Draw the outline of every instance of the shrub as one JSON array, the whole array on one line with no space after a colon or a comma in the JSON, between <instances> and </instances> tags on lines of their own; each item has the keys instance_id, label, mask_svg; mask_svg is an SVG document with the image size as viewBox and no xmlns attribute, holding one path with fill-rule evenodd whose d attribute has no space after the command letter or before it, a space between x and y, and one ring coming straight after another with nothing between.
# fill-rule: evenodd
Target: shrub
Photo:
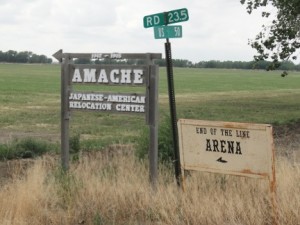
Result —
<instances>
[{"instance_id":1,"label":"shrub","mask_svg":"<svg viewBox=\"0 0 300 225\"><path fill-rule=\"evenodd\" d=\"M21 140L16 143L16 148L15 146L16 153L18 158L32 158L32 157L41 155L47 152L48 150L48 144L44 141L31 138L27 138Z\"/></svg>"},{"instance_id":2,"label":"shrub","mask_svg":"<svg viewBox=\"0 0 300 225\"><path fill-rule=\"evenodd\" d=\"M20 158L31 158L45 154L45 153L55 149L55 148L54 144L51 144L45 141L31 138L24 138L26 139L14 140L13 142L6 144L0 144L0 160L8 160Z\"/></svg>"},{"instance_id":3,"label":"shrub","mask_svg":"<svg viewBox=\"0 0 300 225\"><path fill-rule=\"evenodd\" d=\"M69 140L70 148L70 152L73 153L79 153L80 149L80 134L76 134L76 135L71 136Z\"/></svg>"},{"instance_id":4,"label":"shrub","mask_svg":"<svg viewBox=\"0 0 300 225\"><path fill-rule=\"evenodd\" d=\"M10 149L9 145L5 144L0 144L0 160L11 159L13 158L12 154L12 150L11 152Z\"/></svg>"},{"instance_id":5,"label":"shrub","mask_svg":"<svg viewBox=\"0 0 300 225\"><path fill-rule=\"evenodd\" d=\"M158 156L159 162L166 163L171 163L174 157L174 152L171 125L171 120L169 116L165 116L159 125L158 138ZM149 130L147 126L146 128L141 131L141 133L140 137L137 142L136 155L138 158L143 159L147 157L148 157L149 145Z\"/></svg>"}]
</instances>

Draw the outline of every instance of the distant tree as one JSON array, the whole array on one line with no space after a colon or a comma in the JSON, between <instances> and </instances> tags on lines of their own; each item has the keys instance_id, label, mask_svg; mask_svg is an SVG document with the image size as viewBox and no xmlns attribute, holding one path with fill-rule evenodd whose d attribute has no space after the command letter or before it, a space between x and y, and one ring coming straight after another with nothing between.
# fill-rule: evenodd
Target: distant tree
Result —
<instances>
[{"instance_id":1,"label":"distant tree","mask_svg":"<svg viewBox=\"0 0 300 225\"><path fill-rule=\"evenodd\" d=\"M182 59L172 59L172 62L173 66L178 67L190 67L192 66L192 62L188 60Z\"/></svg>"},{"instance_id":2,"label":"distant tree","mask_svg":"<svg viewBox=\"0 0 300 225\"><path fill-rule=\"evenodd\" d=\"M32 54L32 52L24 51L25 52L21 52L17 53L15 57L16 61L16 62L23 63L27 63L29 60Z\"/></svg>"},{"instance_id":3,"label":"distant tree","mask_svg":"<svg viewBox=\"0 0 300 225\"><path fill-rule=\"evenodd\" d=\"M219 68L217 67L221 68L217 65L219 65L219 61L213 60L211 60L207 62L206 63L204 67L205 68Z\"/></svg>"},{"instance_id":4,"label":"distant tree","mask_svg":"<svg viewBox=\"0 0 300 225\"><path fill-rule=\"evenodd\" d=\"M283 61L279 67L280 70L285 70L283 71L291 70L295 70L295 66L296 67L292 61Z\"/></svg>"},{"instance_id":5,"label":"distant tree","mask_svg":"<svg viewBox=\"0 0 300 225\"><path fill-rule=\"evenodd\" d=\"M166 60L164 59L159 59L155 60L155 63L161 67L165 67L166 65Z\"/></svg>"},{"instance_id":6,"label":"distant tree","mask_svg":"<svg viewBox=\"0 0 300 225\"><path fill-rule=\"evenodd\" d=\"M34 54L30 51L25 51L19 52L12 50L8 50L10 51L4 52L0 51L0 62L19 63L52 63L52 59L51 58L47 58L47 56Z\"/></svg>"},{"instance_id":7,"label":"distant tree","mask_svg":"<svg viewBox=\"0 0 300 225\"><path fill-rule=\"evenodd\" d=\"M30 63L37 63L39 60L39 56L36 54L32 54L28 61Z\"/></svg>"},{"instance_id":8,"label":"distant tree","mask_svg":"<svg viewBox=\"0 0 300 225\"><path fill-rule=\"evenodd\" d=\"M0 62L4 62L5 60L5 53L1 51L0 52Z\"/></svg>"},{"instance_id":9,"label":"distant tree","mask_svg":"<svg viewBox=\"0 0 300 225\"><path fill-rule=\"evenodd\" d=\"M193 67L198 68L214 68L235 69L262 69L264 70L268 68L272 63L272 62L264 60L256 61L245 62L241 61L221 61L212 60L208 61L201 61L197 63L193 64ZM299 65L295 65L292 61L283 61L278 69L283 70L300 70L300 63Z\"/></svg>"},{"instance_id":10,"label":"distant tree","mask_svg":"<svg viewBox=\"0 0 300 225\"><path fill-rule=\"evenodd\" d=\"M256 50L258 54L254 56L256 61L271 59L272 63L268 67L267 69L277 69L280 65L280 61L286 61L292 59L297 59L297 52L299 52L300 46L300 0L240 0L241 3L247 5L247 11L250 15L256 9L264 7L262 13L262 17L268 18L275 11L269 8L276 8L274 18L270 26L264 25L262 30L250 44Z\"/></svg>"},{"instance_id":11,"label":"distant tree","mask_svg":"<svg viewBox=\"0 0 300 225\"><path fill-rule=\"evenodd\" d=\"M39 58L39 63L46 63L47 61L47 57L44 55L40 55Z\"/></svg>"},{"instance_id":12,"label":"distant tree","mask_svg":"<svg viewBox=\"0 0 300 225\"><path fill-rule=\"evenodd\" d=\"M5 55L5 61L8 62L16 62L16 58L17 52L12 50L10 50L6 52Z\"/></svg>"}]
</instances>

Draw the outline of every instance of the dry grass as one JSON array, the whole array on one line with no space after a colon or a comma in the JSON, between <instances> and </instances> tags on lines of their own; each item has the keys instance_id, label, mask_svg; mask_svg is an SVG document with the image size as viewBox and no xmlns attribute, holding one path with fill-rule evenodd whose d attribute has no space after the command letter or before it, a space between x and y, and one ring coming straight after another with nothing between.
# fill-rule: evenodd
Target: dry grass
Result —
<instances>
[{"instance_id":1,"label":"dry grass","mask_svg":"<svg viewBox=\"0 0 300 225\"><path fill-rule=\"evenodd\" d=\"M9 182L0 188L0 212L1 224L5 225L18 224L39 225L44 224L59 225L90 224L94 225L105 224L126 224L130 225L147 224L159 224L180 225L184 224L197 225L205 224L232 225L264 225L272 223L272 213L267 181L206 173L193 172L186 179L186 191L182 192L175 184L172 171L165 167L160 166L159 180L156 191L149 186L147 163L137 161L130 150L122 149L112 151L107 150L103 153L92 153L80 156L79 161L72 163L69 174L65 174L58 170L59 160L49 156L37 160L22 174L19 166ZM284 158L278 158L277 163L277 179L278 185L277 194L279 213L279 224L290 225L300 224L300 166L292 164Z\"/></svg>"}]
</instances>

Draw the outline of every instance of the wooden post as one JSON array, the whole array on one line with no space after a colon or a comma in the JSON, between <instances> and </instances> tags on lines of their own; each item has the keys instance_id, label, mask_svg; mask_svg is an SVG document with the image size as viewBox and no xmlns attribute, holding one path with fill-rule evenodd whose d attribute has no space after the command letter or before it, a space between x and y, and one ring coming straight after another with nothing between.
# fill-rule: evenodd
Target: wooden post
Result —
<instances>
[{"instance_id":1,"label":"wooden post","mask_svg":"<svg viewBox=\"0 0 300 225\"><path fill-rule=\"evenodd\" d=\"M269 178L269 182L271 198L272 207L273 217L273 225L277 225L279 224L278 209L277 200L277 196L276 185L277 187L276 181L275 162L275 151L274 142L273 138L271 139L272 145L272 174L270 174ZM273 129L271 126L267 128L269 130L270 136L271 137L273 137Z\"/></svg>"},{"instance_id":2,"label":"wooden post","mask_svg":"<svg viewBox=\"0 0 300 225\"><path fill-rule=\"evenodd\" d=\"M69 106L69 98L68 100L69 92L69 66L70 60L69 55L66 55L66 56L63 61L61 75L61 155L62 167L65 172L69 169L69 121L70 117Z\"/></svg>"},{"instance_id":3,"label":"wooden post","mask_svg":"<svg viewBox=\"0 0 300 225\"><path fill-rule=\"evenodd\" d=\"M272 210L273 216L272 214L273 220L273 225L277 225L279 224L278 221L279 220L278 215L278 210L276 192L276 182L275 180L271 180L269 181L270 187L271 200L272 206Z\"/></svg>"},{"instance_id":4,"label":"wooden post","mask_svg":"<svg viewBox=\"0 0 300 225\"><path fill-rule=\"evenodd\" d=\"M149 125L150 134L149 153L149 170L150 182L155 189L158 175L158 118L158 76L159 72L158 70L158 66L154 65L149 55L148 61L149 65L149 72L148 93L149 102L148 105L148 114L147 118Z\"/></svg>"}]
</instances>

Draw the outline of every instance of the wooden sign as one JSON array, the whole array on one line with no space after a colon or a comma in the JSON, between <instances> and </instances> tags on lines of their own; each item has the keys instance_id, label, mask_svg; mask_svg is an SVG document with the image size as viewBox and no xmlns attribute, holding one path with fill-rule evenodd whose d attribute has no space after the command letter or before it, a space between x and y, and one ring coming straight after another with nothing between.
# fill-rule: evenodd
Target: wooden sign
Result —
<instances>
[{"instance_id":1,"label":"wooden sign","mask_svg":"<svg viewBox=\"0 0 300 225\"><path fill-rule=\"evenodd\" d=\"M195 170L252 177L265 178L273 178L274 166L274 149L273 144L272 129L271 125L265 124L232 123L230 122L219 122L181 119L178 123L180 149L181 165L182 169L191 170Z\"/></svg>"},{"instance_id":2,"label":"wooden sign","mask_svg":"<svg viewBox=\"0 0 300 225\"><path fill-rule=\"evenodd\" d=\"M278 225L278 210L276 196L275 157L273 138L272 131L272 126L268 124L256 124L229 122L194 120L180 119L178 122L179 144L180 152L180 160L182 172L182 178L184 182L184 170L193 170L217 173L267 179L269 183L273 213L273 225Z\"/></svg>"},{"instance_id":3,"label":"wooden sign","mask_svg":"<svg viewBox=\"0 0 300 225\"><path fill-rule=\"evenodd\" d=\"M157 176L158 136L158 82L159 70L158 66L153 64L155 59L161 59L161 54L157 53L64 53L61 49L52 55L61 63L61 150L62 166L64 170L68 170L69 166L69 123L71 112L75 110L112 113L129 113L137 115L141 114L145 115L145 119L150 131L149 134L150 138L149 149L150 180L152 184L156 183ZM143 93L118 93L119 87L112 87L111 92L83 91L73 91L74 85L99 85L122 86L144 87ZM85 64L73 64L73 58L83 58L92 60L103 59L141 59L146 62L142 65L127 65L113 64L107 65ZM80 90L84 89L81 86ZM88 90L92 89L89 86Z\"/></svg>"}]
</instances>

